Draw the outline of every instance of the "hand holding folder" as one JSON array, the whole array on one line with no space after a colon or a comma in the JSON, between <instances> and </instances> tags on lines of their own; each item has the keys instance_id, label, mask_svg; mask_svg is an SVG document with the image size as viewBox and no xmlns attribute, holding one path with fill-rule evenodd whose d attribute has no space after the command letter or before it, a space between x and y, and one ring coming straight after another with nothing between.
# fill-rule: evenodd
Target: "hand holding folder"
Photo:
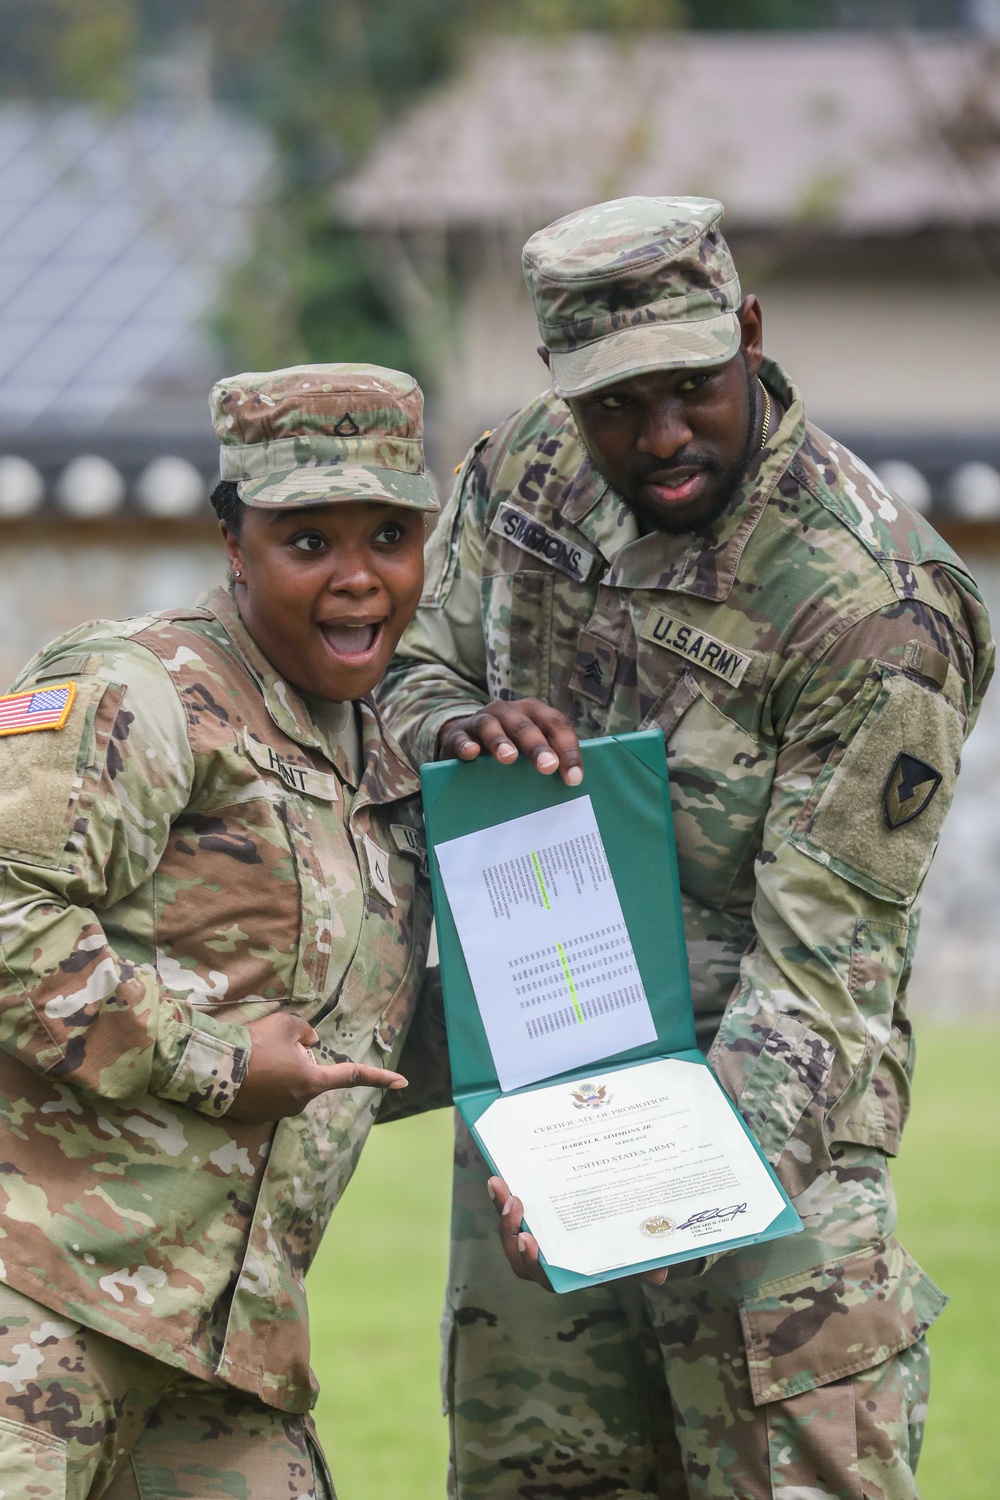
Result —
<instances>
[{"instance_id":1,"label":"hand holding folder","mask_svg":"<svg viewBox=\"0 0 1000 1500\"><path fill-rule=\"evenodd\" d=\"M656 729L582 744L585 781L574 789L540 775L527 763L443 762L423 767L422 778L455 1102L494 1169L524 1202L526 1222L541 1245L544 1268L557 1292L795 1232L801 1224L755 1142L696 1048L662 732Z\"/></svg>"}]
</instances>

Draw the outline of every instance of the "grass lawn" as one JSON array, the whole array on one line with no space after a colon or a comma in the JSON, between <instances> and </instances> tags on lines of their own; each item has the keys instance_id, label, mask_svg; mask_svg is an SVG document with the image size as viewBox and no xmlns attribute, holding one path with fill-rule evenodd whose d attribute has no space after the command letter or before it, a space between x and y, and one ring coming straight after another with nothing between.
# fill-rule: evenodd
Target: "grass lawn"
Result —
<instances>
[{"instance_id":1,"label":"grass lawn","mask_svg":"<svg viewBox=\"0 0 1000 1500\"><path fill-rule=\"evenodd\" d=\"M451 1137L450 1115L442 1112L376 1130L310 1277L315 1366L324 1390L316 1416L342 1500L443 1500L446 1439L437 1388L437 1324L444 1282ZM903 1241L954 1299L932 1335L934 1387L928 1434L920 1471L922 1500L995 1500L1000 1491L1000 1279L996 1271L1000 1241L1000 1028L968 1025L954 1028L921 1027L916 1106L896 1170Z\"/></svg>"}]
</instances>

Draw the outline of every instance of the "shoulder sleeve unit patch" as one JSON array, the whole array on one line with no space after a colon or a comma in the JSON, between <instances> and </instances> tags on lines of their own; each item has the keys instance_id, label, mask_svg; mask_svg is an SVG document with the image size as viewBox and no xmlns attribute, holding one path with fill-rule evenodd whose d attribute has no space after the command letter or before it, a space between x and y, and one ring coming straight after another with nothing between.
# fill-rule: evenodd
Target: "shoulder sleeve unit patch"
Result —
<instances>
[{"instance_id":1,"label":"shoulder sleeve unit patch","mask_svg":"<svg viewBox=\"0 0 1000 1500\"><path fill-rule=\"evenodd\" d=\"M69 717L77 691L74 681L24 691L0 697L0 737L44 730L62 730Z\"/></svg>"},{"instance_id":2,"label":"shoulder sleeve unit patch","mask_svg":"<svg viewBox=\"0 0 1000 1500\"><path fill-rule=\"evenodd\" d=\"M898 828L918 817L928 806L942 782L942 774L925 762L904 751L897 756L883 789L883 803L890 828Z\"/></svg>"}]
</instances>

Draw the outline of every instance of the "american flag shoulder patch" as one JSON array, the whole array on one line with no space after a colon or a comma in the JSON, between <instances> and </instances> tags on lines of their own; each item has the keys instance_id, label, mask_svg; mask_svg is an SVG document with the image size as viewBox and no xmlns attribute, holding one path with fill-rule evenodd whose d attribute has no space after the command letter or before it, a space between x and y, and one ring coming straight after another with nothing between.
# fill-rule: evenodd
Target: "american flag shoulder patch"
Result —
<instances>
[{"instance_id":1,"label":"american flag shoulder patch","mask_svg":"<svg viewBox=\"0 0 1000 1500\"><path fill-rule=\"evenodd\" d=\"M66 724L76 696L76 682L69 682L0 696L0 737L42 730L61 730Z\"/></svg>"}]
</instances>

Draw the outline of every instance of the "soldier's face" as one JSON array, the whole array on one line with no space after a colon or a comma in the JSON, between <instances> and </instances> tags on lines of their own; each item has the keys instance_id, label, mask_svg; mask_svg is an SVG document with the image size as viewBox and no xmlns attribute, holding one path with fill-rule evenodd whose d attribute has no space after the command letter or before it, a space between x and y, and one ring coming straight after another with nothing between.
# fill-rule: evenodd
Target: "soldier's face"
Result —
<instances>
[{"instance_id":1,"label":"soldier's face","mask_svg":"<svg viewBox=\"0 0 1000 1500\"><path fill-rule=\"evenodd\" d=\"M747 298L741 313L743 344L739 354L724 364L700 369L655 371L639 375L569 401L580 435L597 470L648 527L676 533L703 530L725 510L741 481L756 448L758 375L761 359L759 308L755 298Z\"/></svg>"},{"instance_id":2,"label":"soldier's face","mask_svg":"<svg viewBox=\"0 0 1000 1500\"><path fill-rule=\"evenodd\" d=\"M280 512L247 507L238 539L223 527L231 565L241 575L234 588L240 615L257 645L284 679L305 693L333 701L348 701L368 694L379 681L418 603L423 581L424 516L420 511L366 502L347 502Z\"/></svg>"}]
</instances>

